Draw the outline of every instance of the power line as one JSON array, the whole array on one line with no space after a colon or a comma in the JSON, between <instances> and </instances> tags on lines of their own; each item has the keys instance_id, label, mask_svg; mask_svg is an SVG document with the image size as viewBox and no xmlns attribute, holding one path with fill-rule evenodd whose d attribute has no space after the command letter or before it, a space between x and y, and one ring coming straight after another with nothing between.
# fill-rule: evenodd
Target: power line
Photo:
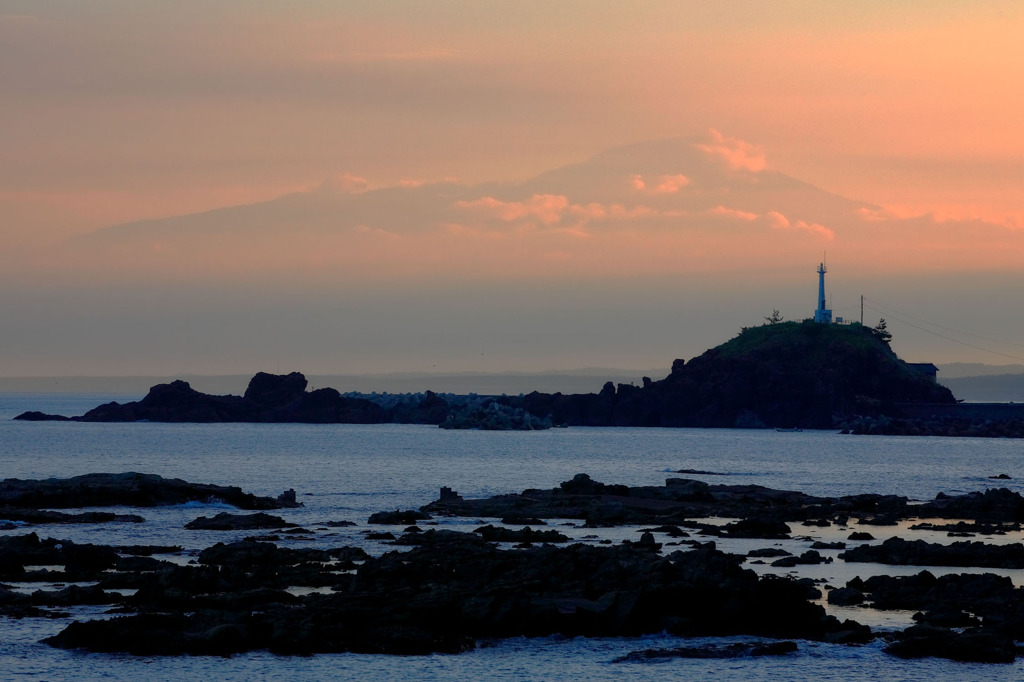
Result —
<instances>
[{"instance_id":1,"label":"power line","mask_svg":"<svg viewBox=\"0 0 1024 682\"><path fill-rule=\"evenodd\" d=\"M875 312L885 312L890 315L899 314L917 321L924 324L951 332L957 333L995 343L1020 347L1024 348L1024 344L1016 342L981 335L967 331L949 327L932 322L898 309L894 308L889 308L889 312L885 311L886 306L877 301L865 297L865 301L870 301L883 309Z\"/></svg>"},{"instance_id":2,"label":"power line","mask_svg":"<svg viewBox=\"0 0 1024 682\"><path fill-rule=\"evenodd\" d=\"M867 305L865 306L884 315L889 315L890 318L909 326L924 332L938 337L973 349L1011 359L1020 361L1024 361L1024 357L1015 356L995 351L962 341L939 333L917 325L878 308Z\"/></svg>"}]
</instances>

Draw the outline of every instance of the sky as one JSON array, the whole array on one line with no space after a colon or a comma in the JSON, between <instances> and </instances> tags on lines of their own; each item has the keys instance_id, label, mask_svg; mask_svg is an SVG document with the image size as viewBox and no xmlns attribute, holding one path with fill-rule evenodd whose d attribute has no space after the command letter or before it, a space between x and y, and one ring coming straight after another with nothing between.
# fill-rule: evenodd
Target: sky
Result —
<instances>
[{"instance_id":1,"label":"sky","mask_svg":"<svg viewBox=\"0 0 1024 682\"><path fill-rule=\"evenodd\" d=\"M255 372L510 371L592 367L663 368L718 344L777 309L789 320L813 314L817 263L827 258L830 301L837 314L858 320L864 294L866 323L886 316L897 352L912 361L1018 363L1024 359L1024 326L1018 294L1024 281L1024 102L1024 8L1013 2L822 2L475 2L245 1L0 0L0 376L248 373Z\"/></svg>"}]
</instances>

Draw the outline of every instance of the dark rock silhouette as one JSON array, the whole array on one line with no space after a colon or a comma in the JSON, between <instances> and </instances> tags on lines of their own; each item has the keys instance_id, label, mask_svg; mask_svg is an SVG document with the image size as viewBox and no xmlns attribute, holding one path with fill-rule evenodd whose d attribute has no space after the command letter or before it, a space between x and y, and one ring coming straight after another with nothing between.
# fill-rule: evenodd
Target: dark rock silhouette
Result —
<instances>
[{"instance_id":1,"label":"dark rock silhouette","mask_svg":"<svg viewBox=\"0 0 1024 682\"><path fill-rule=\"evenodd\" d=\"M885 648L886 653L902 658L938 657L963 662L990 663L1012 663L1016 656L1016 647L1012 638L974 628L960 632L946 628L916 625L896 635L895 641Z\"/></svg>"},{"instance_id":2,"label":"dark rock silhouette","mask_svg":"<svg viewBox=\"0 0 1024 682\"><path fill-rule=\"evenodd\" d=\"M639 663L657 661L673 658L698 659L713 659L770 656L779 656L796 652L798 648L797 644L792 641L785 640L776 642L742 643L723 645L707 645L695 647L683 647L667 649L647 649L631 652L624 656L614 659L612 663Z\"/></svg>"},{"instance_id":3,"label":"dark rock silhouette","mask_svg":"<svg viewBox=\"0 0 1024 682\"><path fill-rule=\"evenodd\" d=\"M922 505L906 505L906 498L887 495L820 497L753 486L725 486L674 478L661 487L604 484L580 473L555 488L481 500L463 499L452 491L428 507L438 513L491 516L569 517L600 523L675 516L679 524L637 529L641 538L616 545L569 544L557 530L511 529L486 524L471 533L412 525L388 540L405 549L374 558L358 547L283 547L253 539L206 547L190 565L156 559L153 554L180 552L181 547L89 545L28 535L0 537L0 581L92 584L38 590L30 595L0 587L0 616L53 617L49 608L110 604L121 617L73 623L46 642L57 647L148 655L226 655L254 650L303 655L324 652L419 654L468 651L478 639L530 636L633 636L660 631L682 636L748 636L861 644L874 636L869 629L852 621L838 622L814 602L822 597L814 582L775 575L760 576L742 566L746 557L722 553L712 543L686 542L692 549L662 553L654 533L682 536L681 527L724 536L778 536L789 532L786 522L883 518L902 520L939 508L950 514L966 512L994 525L1017 513L1016 498L1005 491L940 497ZM828 593L829 604L916 611L916 624L899 633L885 633L886 651L898 657L941 657L964 661L1009 662L1018 654L1013 642L1024 640L1024 593L1010 578L990 574L934 575L926 571L913 576L855 578ZM944 545L894 538L881 544L850 549L840 558L902 564L1019 567L1024 564L1021 544L956 543ZM781 654L792 650L792 643L756 643L635 652L621 661ZM822 543L795 557L775 547L749 551L748 557L780 558L776 567L830 562L815 549L832 550L842 543ZM227 522L284 523L265 514L219 516ZM380 518L394 524L423 519L424 513L396 510ZM734 524L716 526L692 520L704 516L738 518ZM294 587L332 588L297 595ZM495 543L519 543L518 549L499 548Z\"/></svg>"},{"instance_id":4,"label":"dark rock silhouette","mask_svg":"<svg viewBox=\"0 0 1024 682\"><path fill-rule=\"evenodd\" d=\"M48 510L20 508L15 506L0 506L0 517L7 522L21 522L34 525L49 524L83 524L116 522L133 523L141 523L145 520L142 516L131 514L116 514L108 512L90 512L70 513ZM17 526L13 525L5 529L12 529Z\"/></svg>"},{"instance_id":5,"label":"dark rock silhouette","mask_svg":"<svg viewBox=\"0 0 1024 682\"><path fill-rule=\"evenodd\" d=\"M519 494L506 494L484 499L447 498L434 501L421 509L426 512L466 517L519 518L526 516L536 519L567 518L583 519L592 527L631 524L663 524L658 530L681 532L679 526L698 528L704 534L728 537L787 538L790 530L785 522L833 516L841 513L867 517L878 513L877 503L889 499L883 496L865 496L834 498L815 497L799 492L778 490L752 485L710 485L701 481L677 478L667 479L664 486L631 486L598 482L582 473L550 490L528 489ZM739 518L737 522L723 526L696 523L692 519L712 516Z\"/></svg>"},{"instance_id":6,"label":"dark rock silhouette","mask_svg":"<svg viewBox=\"0 0 1024 682\"><path fill-rule=\"evenodd\" d=\"M424 512L415 510L378 512L371 515L368 520L370 524L393 525L409 525L421 520L428 520L432 517Z\"/></svg>"},{"instance_id":7,"label":"dark rock silhouette","mask_svg":"<svg viewBox=\"0 0 1024 682\"><path fill-rule=\"evenodd\" d=\"M973 492L958 496L951 496L941 493L932 501L924 505L920 510L920 517L967 519L982 522L1011 522L1024 521L1024 498L1020 494L1004 488L986 490L982 492Z\"/></svg>"},{"instance_id":8,"label":"dark rock silhouette","mask_svg":"<svg viewBox=\"0 0 1024 682\"><path fill-rule=\"evenodd\" d=\"M900 404L956 404L952 394L906 365L869 327L788 322L744 329L737 337L688 362L674 360L669 376L657 382L645 376L642 386L606 383L598 393L573 395L533 393L519 396L449 396L449 400L432 393L400 401L375 394L359 397L345 396L330 387L308 392L303 374L274 375L262 372L254 376L243 396L215 396L199 393L182 380L156 386L139 402L104 404L72 420L91 421L377 423L388 422L438 424L450 428L534 429L553 425L781 428L826 428L848 423L855 430L861 427L856 419L900 418ZM25 420L62 419L58 416L27 412L15 418Z\"/></svg>"},{"instance_id":9,"label":"dark rock silhouette","mask_svg":"<svg viewBox=\"0 0 1024 682\"><path fill-rule=\"evenodd\" d=\"M496 542L537 543L564 543L570 541L567 536L555 530L533 530L528 526L517 530L487 525L474 530L475 533L479 533L484 540Z\"/></svg>"},{"instance_id":10,"label":"dark rock silhouette","mask_svg":"<svg viewBox=\"0 0 1024 682\"><path fill-rule=\"evenodd\" d=\"M864 602L864 595L860 590L850 587L844 587L828 591L827 600L829 604L844 606L858 605Z\"/></svg>"},{"instance_id":11,"label":"dark rock silhouette","mask_svg":"<svg viewBox=\"0 0 1024 682\"><path fill-rule=\"evenodd\" d=\"M27 566L60 566L64 568L63 574L56 574L66 580L88 580L98 578L101 573L116 566L119 553L112 547L88 544L80 544L65 540L41 539L34 533L20 536L9 536L0 538L0 580L25 580Z\"/></svg>"},{"instance_id":12,"label":"dark rock silhouette","mask_svg":"<svg viewBox=\"0 0 1024 682\"><path fill-rule=\"evenodd\" d=\"M529 517L533 522L544 519L581 519L593 527L633 524L662 524L652 531L679 534L683 527L714 537L785 538L791 533L788 523L797 522L821 525L857 520L859 524L891 525L914 518L982 518L986 523L978 527L993 530L1018 527L1021 495L1002 489L951 496L941 493L933 501L910 506L904 496L865 494L835 497L822 497L752 485L713 485L692 479L668 478L664 486L631 486L601 483L582 473L552 489L532 489L480 499L444 497L421 507L422 511L439 515L501 519ZM847 551L848 561L881 561L859 556L872 556L883 548L903 547L904 540L891 540L883 545L858 547ZM1002 557L1015 556L1021 545L1000 545L991 552ZM709 517L735 518L740 520L724 525L703 524L694 520ZM858 530L849 536L850 540L866 541L875 539L869 534ZM842 543L823 543L811 549L839 549Z\"/></svg>"},{"instance_id":13,"label":"dark rock silhouette","mask_svg":"<svg viewBox=\"0 0 1024 682\"><path fill-rule=\"evenodd\" d=\"M155 385L142 400L121 405L114 401L100 406L73 420L92 422L113 422L146 420L160 422L210 422L241 421L245 411L240 399L234 396L214 396L201 393L192 389L188 382L177 380L167 384Z\"/></svg>"},{"instance_id":14,"label":"dark rock silhouette","mask_svg":"<svg viewBox=\"0 0 1024 682\"><path fill-rule=\"evenodd\" d=\"M277 422L326 423L379 423L387 421L388 415L382 407L368 400L343 396L334 388L325 388L306 393L306 378L296 371L287 375L274 375L260 372L251 379L244 396L220 396L204 394L193 389L187 382L179 380L154 386L142 400L123 404L112 402L97 407L81 416L69 418L74 421L105 422L151 421L158 422ZM40 420L52 416L26 412L15 419Z\"/></svg>"},{"instance_id":15,"label":"dark rock silhouette","mask_svg":"<svg viewBox=\"0 0 1024 682\"><path fill-rule=\"evenodd\" d=\"M306 392L307 380L301 373L295 372L283 376L259 372L251 380L244 394L243 398L263 408L273 408L289 404L300 398Z\"/></svg>"},{"instance_id":16,"label":"dark rock silhouette","mask_svg":"<svg viewBox=\"0 0 1024 682\"><path fill-rule=\"evenodd\" d=\"M919 623L895 635L895 640L885 649L887 653L903 658L938 657L961 661L1006 663L1014 660L1017 653L1013 642L1024 636L1024 592L1014 586L1011 578L989 574L966 574L938 576L925 571L911 576L874 576L866 580L855 578L844 589L867 595L875 608L920 610L913 618ZM961 632L950 628L966 628Z\"/></svg>"},{"instance_id":17,"label":"dark rock silhouette","mask_svg":"<svg viewBox=\"0 0 1024 682\"><path fill-rule=\"evenodd\" d=\"M661 381L644 382L644 387L606 384L599 394L571 395L532 393L510 402L535 414L551 414L555 422L576 425L731 427L777 427L832 428L835 422L854 415L897 414L901 403L956 403L949 390L928 380L903 362L871 329L857 325L826 325L809 322L788 322L744 329L737 337L687 362L676 360L669 375Z\"/></svg>"},{"instance_id":18,"label":"dark rock silhouette","mask_svg":"<svg viewBox=\"0 0 1024 682\"><path fill-rule=\"evenodd\" d=\"M18 415L13 419L25 421L67 421L71 418L60 415L52 415L37 411L27 411Z\"/></svg>"},{"instance_id":19,"label":"dark rock silhouette","mask_svg":"<svg viewBox=\"0 0 1024 682\"><path fill-rule=\"evenodd\" d=\"M447 400L428 390L419 401L413 404L402 402L390 409L390 421L396 423L426 424L439 425L444 422L450 412L450 406Z\"/></svg>"},{"instance_id":20,"label":"dark rock silhouette","mask_svg":"<svg viewBox=\"0 0 1024 682\"><path fill-rule=\"evenodd\" d=\"M378 558L367 558L351 576L293 550L289 554L267 543L220 544L200 554L200 566L165 568L127 601L133 616L73 623L46 642L56 647L150 655L187 654L223 655L262 649L285 655L348 651L399 654L455 653L473 648L477 638L553 635L618 636L668 631L687 636L743 634L770 637L848 642L853 633L862 641L872 636L867 628L827 616L821 606L809 602L818 592L797 580L762 576L741 567L742 559L708 547L663 556L641 545L544 547L507 551L449 530L445 540L420 544L405 552L390 552ZM297 575L309 582L324 578L335 587L331 594L290 595L280 587L294 583Z\"/></svg>"},{"instance_id":21,"label":"dark rock silhouette","mask_svg":"<svg viewBox=\"0 0 1024 682\"><path fill-rule=\"evenodd\" d=\"M1017 543L1001 545L991 545L980 542L961 541L946 545L931 543L921 540L910 541L895 537L887 540L879 545L866 545L849 549L839 556L848 562L868 562L898 565L976 567L1024 569L1024 545Z\"/></svg>"},{"instance_id":22,"label":"dark rock silhouette","mask_svg":"<svg viewBox=\"0 0 1024 682\"><path fill-rule=\"evenodd\" d=\"M192 483L179 479L169 479L153 474L128 472L116 474L95 473L72 477L40 480L6 479L0 482L0 505L17 509L68 508L118 506L151 507L197 501L201 502L218 501L243 509L257 510L282 508L288 506L302 506L296 503L286 504L278 499L256 496L237 487Z\"/></svg>"},{"instance_id":23,"label":"dark rock silhouette","mask_svg":"<svg viewBox=\"0 0 1024 682\"><path fill-rule=\"evenodd\" d=\"M290 523L279 517L262 513L244 515L232 514L225 512L221 512L212 517L201 516L186 524L184 529L193 530L242 530L277 529L297 526Z\"/></svg>"}]
</instances>

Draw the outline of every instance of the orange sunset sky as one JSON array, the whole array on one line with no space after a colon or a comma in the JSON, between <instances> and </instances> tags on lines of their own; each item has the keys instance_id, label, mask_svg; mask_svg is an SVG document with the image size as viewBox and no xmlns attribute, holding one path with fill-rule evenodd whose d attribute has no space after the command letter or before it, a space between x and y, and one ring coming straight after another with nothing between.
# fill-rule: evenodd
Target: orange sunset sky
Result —
<instances>
[{"instance_id":1,"label":"orange sunset sky","mask_svg":"<svg viewBox=\"0 0 1024 682\"><path fill-rule=\"evenodd\" d=\"M866 323L887 317L897 351L909 361L1024 363L1024 126L1024 6L1014 2L881 1L589 2L410 2L211 0L206 2L103 0L0 0L0 320L0 376L196 373L523 370L589 367L668 368L674 357L690 358L777 309L789 320L810 316L815 303L817 265L827 251L829 292L836 314L857 319L861 294L867 297Z\"/></svg>"}]
</instances>

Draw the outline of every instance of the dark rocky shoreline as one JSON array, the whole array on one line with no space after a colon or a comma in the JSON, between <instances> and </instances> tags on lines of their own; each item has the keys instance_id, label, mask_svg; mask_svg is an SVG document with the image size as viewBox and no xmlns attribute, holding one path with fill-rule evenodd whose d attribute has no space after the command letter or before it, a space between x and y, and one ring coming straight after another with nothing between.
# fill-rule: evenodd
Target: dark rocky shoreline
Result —
<instances>
[{"instance_id":1,"label":"dark rocky shoreline","mask_svg":"<svg viewBox=\"0 0 1024 682\"><path fill-rule=\"evenodd\" d=\"M627 487L593 481L587 474L580 474L556 488L544 490L536 489L484 499L465 500L452 492L423 507L422 511L458 516L560 518L581 519L591 526L634 524L675 524L698 528L707 533L738 537L775 537L779 532L779 524L802 523L829 525L854 520L866 525L893 525L900 521L918 518L960 519L993 524L1019 524L1024 518L1024 497L1003 487L954 497L939 493L933 501L910 506L908 498L894 495L864 494L832 498L811 496L800 492L777 490L754 485L713 485L693 479L669 478L664 486ZM693 520L712 516L741 519L736 523L723 527L702 525Z\"/></svg>"},{"instance_id":2,"label":"dark rocky shoreline","mask_svg":"<svg viewBox=\"0 0 1024 682\"><path fill-rule=\"evenodd\" d=\"M786 575L759 575L742 564L764 557L782 567L827 560L814 548L799 557L771 547L736 556L694 538L788 538L797 526L893 523L922 518L956 519L958 527L1019 531L1024 498L1003 488L908 505L905 497L866 495L829 498L751 486L710 485L689 479L670 479L665 486L632 487L599 483L582 473L555 489L526 491L482 500L465 500L450 490L421 510L387 512L368 520L395 549L374 557L358 547L284 547L256 538L208 546L187 566L160 557L181 553L181 547L109 546L40 538L36 533L0 536L0 580L24 583L93 583L25 593L0 585L0 615L11 618L59 616L79 605L107 605L116 618L75 622L45 642L55 647L147 655L229 655L253 650L302 655L342 651L395 654L455 653L473 648L478 640L519 636L620 636L665 632L686 637L746 635L780 642L642 651L623 658L623 662L682 657L789 655L793 639L858 645L881 636L889 653L902 657L935 656L968 661L1001 662L1015 661L1024 632L1024 591L1003 576L965 574L856 578L841 586L824 586L827 603L878 609L914 609L916 624L900 632L875 632L851 620L841 621L825 612L820 584ZM69 508L84 499L99 502L87 481L105 481L109 504L146 507L216 489L250 510L292 504L239 491L135 474L0 483L0 490L48 490L47 495L10 494L19 503ZM886 562L908 565L1022 567L1021 544L938 544L898 539L852 547L837 555L840 560ZM557 518L583 520L586 526L646 525L638 540L602 545L572 542L561 532L521 526ZM196 532L241 529L303 530L263 513L221 514L196 525ZM441 514L496 519L471 532L419 527ZM113 483L132 489L144 484L162 492L127 498ZM845 543L815 543L822 551L842 549ZM701 521L711 516L737 519L724 525Z\"/></svg>"},{"instance_id":3,"label":"dark rocky shoreline","mask_svg":"<svg viewBox=\"0 0 1024 682\"><path fill-rule=\"evenodd\" d=\"M98 473L72 477L40 480L5 479L0 482L0 506L9 509L33 510L115 506L150 507L196 502L222 502L241 509L258 510L275 509L299 506L292 494L285 493L277 498L261 497L243 491L238 487L191 483L178 479L169 479L153 474L127 472L118 474Z\"/></svg>"},{"instance_id":4,"label":"dark rocky shoreline","mask_svg":"<svg viewBox=\"0 0 1024 682\"><path fill-rule=\"evenodd\" d=\"M483 540L455 534L404 552L390 552L378 558L366 558L353 574L334 574L334 592L295 598L277 588L282 570L302 567L302 556L285 557L272 545L250 542L218 547L219 557L200 557L206 581L163 575L158 586L139 591L126 603L137 615L71 626L46 642L57 647L126 652L140 655L231 653L259 649L285 654L344 652L415 654L438 652L455 653L473 648L475 639L521 636L621 636L668 631L683 635L751 635L831 641L864 641L871 636L865 627L837 621L807 599L815 589L796 580L761 578L739 567L742 559L705 547L664 557L643 546L590 547L576 544L565 548L544 545L522 550L500 549ZM210 580L218 583L219 595L208 596ZM171 600L178 606L168 615Z\"/></svg>"},{"instance_id":5,"label":"dark rocky shoreline","mask_svg":"<svg viewBox=\"0 0 1024 682\"><path fill-rule=\"evenodd\" d=\"M675 360L668 375L659 381L645 377L641 386L608 383L597 393L565 395L536 392L514 396L439 395L429 391L419 394L343 394L331 387L308 391L306 378L296 371L286 375L255 374L242 396L202 394L181 380L152 387L141 401L103 404L79 416L68 417L27 411L14 418L23 421L57 420L96 422L154 421L159 422L348 423L359 424L400 423L437 425L449 429L532 430L563 426L605 426L817 429L842 429L850 432L917 435L1024 436L1024 409L979 410L958 404L951 392L896 356L883 336L859 325L824 325L809 322L772 324L743 329L738 336L689 361Z\"/></svg>"}]
</instances>

